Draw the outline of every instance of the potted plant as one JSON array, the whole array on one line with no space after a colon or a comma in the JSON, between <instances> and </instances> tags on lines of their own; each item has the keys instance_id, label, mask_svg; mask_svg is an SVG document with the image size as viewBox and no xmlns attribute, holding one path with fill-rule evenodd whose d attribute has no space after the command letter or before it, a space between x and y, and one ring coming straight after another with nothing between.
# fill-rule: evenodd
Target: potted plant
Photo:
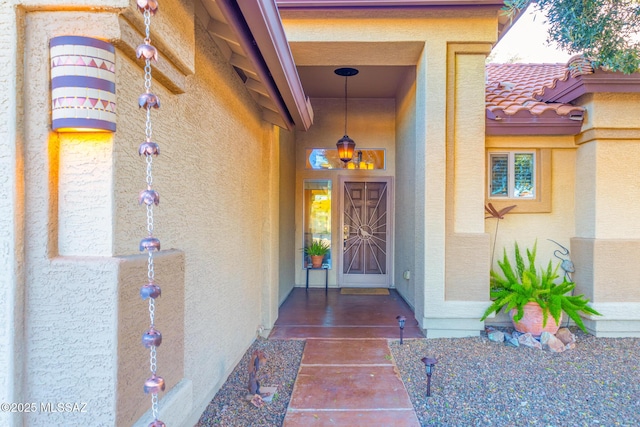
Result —
<instances>
[{"instance_id":1,"label":"potted plant","mask_svg":"<svg viewBox=\"0 0 640 427\"><path fill-rule=\"evenodd\" d=\"M320 268L322 265L324 257L330 250L330 245L320 240L313 240L311 244L304 248L304 253L311 258L313 268Z\"/></svg>"},{"instance_id":2,"label":"potted plant","mask_svg":"<svg viewBox=\"0 0 640 427\"><path fill-rule=\"evenodd\" d=\"M554 269L550 260L546 268L537 269L535 264L537 241L532 250L526 249L528 267L516 242L515 247L515 259L516 265L514 270L507 256L505 248L503 260L498 262L501 273L491 269L491 298L494 302L485 312L481 320L485 320L492 313L497 313L504 308L511 316L515 329L522 333L529 332L538 337L545 330L553 334L557 332L561 319L563 310L583 331L587 332L583 322L578 312L582 312L587 314L600 315L597 311L588 305L589 300L583 295L573 296L569 294L575 287L575 283L568 281L565 276L560 284L554 283L559 277L557 273L559 264Z\"/></svg>"}]
</instances>

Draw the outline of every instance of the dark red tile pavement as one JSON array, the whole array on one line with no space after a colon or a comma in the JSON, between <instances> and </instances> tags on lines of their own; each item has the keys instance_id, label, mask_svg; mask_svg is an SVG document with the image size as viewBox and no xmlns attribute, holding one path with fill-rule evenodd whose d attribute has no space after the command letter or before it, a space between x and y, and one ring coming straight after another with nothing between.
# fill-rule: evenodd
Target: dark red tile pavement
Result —
<instances>
[{"instance_id":1,"label":"dark red tile pavement","mask_svg":"<svg viewBox=\"0 0 640 427\"><path fill-rule=\"evenodd\" d=\"M411 309L395 290L390 290L390 295L341 295L339 289L331 289L327 292L323 289L313 289L295 288L280 308L278 319L270 335L271 339L341 338L399 338L399 329L395 316L404 315L407 319L404 331L404 338L423 338L424 336Z\"/></svg>"}]
</instances>

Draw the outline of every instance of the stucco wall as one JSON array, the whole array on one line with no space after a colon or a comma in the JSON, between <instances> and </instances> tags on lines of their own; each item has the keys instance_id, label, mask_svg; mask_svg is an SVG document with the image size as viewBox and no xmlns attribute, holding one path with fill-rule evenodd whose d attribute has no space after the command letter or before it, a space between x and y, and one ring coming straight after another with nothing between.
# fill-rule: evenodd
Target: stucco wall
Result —
<instances>
[{"instance_id":1,"label":"stucco wall","mask_svg":"<svg viewBox=\"0 0 640 427\"><path fill-rule=\"evenodd\" d=\"M13 7L9 2L2 2L0 6L0 58L4 65L0 71L0 168L2 176L0 180L0 272L0 322L0 398L1 402L18 402L21 395L22 375L20 365L23 353L23 316L22 312L24 293L24 162L23 158L24 142L22 131L22 93L23 79L22 70L18 65L21 61L20 53L23 48L23 34L19 23L22 19L22 11ZM17 421L20 415L14 413L0 412L0 425L9 425Z\"/></svg>"},{"instance_id":2,"label":"stucco wall","mask_svg":"<svg viewBox=\"0 0 640 427\"><path fill-rule=\"evenodd\" d=\"M488 237L484 232L483 210L484 196L483 176L485 172L485 139L484 113L485 105L484 80L485 60L489 44L449 43L447 55L448 95L447 102L447 182L446 225L447 231L444 299L448 301L484 301L488 296Z\"/></svg>"},{"instance_id":3,"label":"stucco wall","mask_svg":"<svg viewBox=\"0 0 640 427\"><path fill-rule=\"evenodd\" d=\"M164 104L157 116L154 132L162 151L156 163L155 181L161 196L161 203L157 216L158 237L170 247L185 251L184 374L191 382L192 408L184 409L190 423L196 420L254 338L266 312L275 307L263 307L263 287L278 287L270 274L271 282L265 279L264 272L278 267L264 250L271 247L267 234L273 238L272 227L277 224L277 214L266 204L269 198L277 197L272 190L278 179L269 172L279 164L271 126L261 121L260 111L234 71L219 53L205 30L198 25L196 31L195 75L186 78L185 94L177 96L157 88ZM131 194L136 194L143 182L141 162L134 150L143 135L138 111L130 111L139 118L125 130L121 128L122 144L118 153L122 166L115 180L125 191L116 195L120 233L115 245L119 248L135 247L143 224L140 208L131 202ZM125 73L135 82L131 91L136 94L141 80L140 69L127 61ZM140 218L140 222L132 223L127 218Z\"/></svg>"},{"instance_id":4,"label":"stucco wall","mask_svg":"<svg viewBox=\"0 0 640 427\"><path fill-rule=\"evenodd\" d=\"M281 129L278 133L280 137L279 161L280 165L279 186L279 227L280 231L279 246L279 297L278 305L282 304L295 285L295 267L294 262L296 254L295 225L296 221L295 200L295 158L296 154L295 145L295 133L286 132Z\"/></svg>"},{"instance_id":5,"label":"stucco wall","mask_svg":"<svg viewBox=\"0 0 640 427\"><path fill-rule=\"evenodd\" d=\"M637 159L640 154L640 120L636 112L640 96L636 93L596 93L584 95L576 103L585 107L587 120L580 135L576 139L578 146L576 158L577 175L576 184L576 237L571 240L576 271L575 278L577 292L583 293L592 300L594 308L602 313L603 317L591 316L585 322L589 331L599 336L640 336L640 292L636 282L639 272L637 260L640 244L640 201L636 196L640 175L637 165ZM577 268L582 264L587 268Z\"/></svg>"},{"instance_id":6,"label":"stucco wall","mask_svg":"<svg viewBox=\"0 0 640 427\"><path fill-rule=\"evenodd\" d=\"M398 291L411 307L415 307L416 299L416 276L415 272L417 248L416 223L416 168L416 158L417 145L415 124L416 116L416 87L415 83L416 73L413 69L405 78L396 98L396 154L397 158L396 177L396 193L395 202L396 208L395 251L395 268L394 281ZM408 280L403 275L406 270L410 276Z\"/></svg>"},{"instance_id":7,"label":"stucco wall","mask_svg":"<svg viewBox=\"0 0 640 427\"><path fill-rule=\"evenodd\" d=\"M2 305L1 360L0 395L4 401L88 403L84 414L30 414L0 421L4 425L129 425L150 407L150 398L141 390L148 373L148 351L138 342L149 321L147 305L137 294L146 277L145 257L138 255L139 240L146 235L146 210L137 204L138 192L145 187L145 162L136 152L144 137L144 112L137 107L137 97L143 90L143 69L129 56L142 37L133 30L138 24L128 8L119 16L120 7L134 5L134 1L90 5L92 10L56 12L42 2L22 14L3 3L0 15L10 49L2 50L10 69L3 69L3 98L2 144L9 144L0 159L13 172L0 186L0 197L5 198L9 233L0 235L2 263L10 262L10 276L0 278L0 291L13 308ZM152 90L161 98L162 108L153 112L153 139L160 144L161 154L154 162L154 187L161 195L161 203L155 210L155 236L162 241L163 252L158 256L156 278L164 293L158 300L156 321L165 339L158 350L158 374L167 378L168 391L161 396L161 418L171 425L192 425L255 337L257 328L276 319L278 296L278 191L279 146L272 127L261 120L261 112L230 65L220 55L207 32L198 25L194 31L191 1L164 1L158 14L165 13L153 33L163 57ZM49 38L61 34L75 34L111 40L117 47L116 61L118 129L114 135L58 135L50 131ZM30 83L21 94L22 73ZM23 98L27 114L20 118ZM24 28L24 43L18 28ZM183 58L175 64L170 58Z\"/></svg>"},{"instance_id":8,"label":"stucco wall","mask_svg":"<svg viewBox=\"0 0 640 427\"><path fill-rule=\"evenodd\" d=\"M496 219L491 218L485 219L486 232L491 236L492 253L495 241L495 247L493 268L498 268L496 261L502 257L505 248L508 255L512 255L515 241L522 247L531 247L538 240L538 260L545 265L553 256L553 251L560 248L546 239L552 239L566 247L570 248L570 239L575 235L576 175L576 149L571 136L533 136L529 137L511 136L487 137L487 148L501 148L506 150L547 148L551 149L551 185L549 189L551 198L551 211L540 213L519 213L515 210L505 216L498 225ZM508 204L518 205L518 200L511 200ZM496 225L499 230L496 237Z\"/></svg>"},{"instance_id":9,"label":"stucco wall","mask_svg":"<svg viewBox=\"0 0 640 427\"><path fill-rule=\"evenodd\" d=\"M493 136L486 139L487 148L504 149L551 149L551 155L540 160L550 162L550 186L545 186L540 190L549 192L550 202L550 212L519 212L516 208L501 220L490 218L485 220L486 232L490 235L491 246L492 268L500 272L497 261L502 260L505 249L510 260L514 261L513 251L516 241L522 250L532 247L537 241L537 261L540 267L545 266L551 260L554 266L561 261L553 255L555 250L562 250L559 246L547 239L552 239L572 251L571 256L577 268L590 269L589 265L577 261L572 239L575 234L576 214L576 182L580 179L576 170L576 149L573 136ZM488 324L511 324L507 314L500 313L497 317L486 320ZM511 200L506 205L518 205L518 200Z\"/></svg>"},{"instance_id":10,"label":"stucco wall","mask_svg":"<svg viewBox=\"0 0 640 427\"><path fill-rule=\"evenodd\" d=\"M141 381L149 377L149 352L141 348L141 334L149 328L149 319L145 312L148 305L147 301L142 301L139 295L139 285L146 284L147 254L119 257L118 284L117 350L116 404L115 408L116 416L114 426L132 425L149 409L150 397L142 391ZM161 279L162 296L156 300L156 316L155 326L162 334L162 343L157 352L158 373L164 378L168 390L174 389L184 376L184 327L185 302L184 295L184 253L176 250L161 251L154 258L156 276Z\"/></svg>"}]
</instances>

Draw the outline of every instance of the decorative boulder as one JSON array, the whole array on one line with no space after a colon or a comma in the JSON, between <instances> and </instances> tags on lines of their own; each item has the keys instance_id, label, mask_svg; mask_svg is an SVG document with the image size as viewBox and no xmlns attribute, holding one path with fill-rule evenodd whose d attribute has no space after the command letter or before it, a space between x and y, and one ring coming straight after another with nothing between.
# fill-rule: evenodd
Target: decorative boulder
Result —
<instances>
[{"instance_id":1,"label":"decorative boulder","mask_svg":"<svg viewBox=\"0 0 640 427\"><path fill-rule=\"evenodd\" d=\"M518 337L518 341L520 345L529 347L533 348L542 349L542 346L540 342L535 339L531 333L526 333Z\"/></svg>"},{"instance_id":2,"label":"decorative boulder","mask_svg":"<svg viewBox=\"0 0 640 427\"><path fill-rule=\"evenodd\" d=\"M560 340L550 333L545 331L541 334L540 341L543 349L553 352L559 353L565 351L565 344Z\"/></svg>"},{"instance_id":3,"label":"decorative boulder","mask_svg":"<svg viewBox=\"0 0 640 427\"><path fill-rule=\"evenodd\" d=\"M572 343L575 343L576 339L574 334L567 328L560 328L556 334L556 338L558 338L565 346Z\"/></svg>"}]
</instances>

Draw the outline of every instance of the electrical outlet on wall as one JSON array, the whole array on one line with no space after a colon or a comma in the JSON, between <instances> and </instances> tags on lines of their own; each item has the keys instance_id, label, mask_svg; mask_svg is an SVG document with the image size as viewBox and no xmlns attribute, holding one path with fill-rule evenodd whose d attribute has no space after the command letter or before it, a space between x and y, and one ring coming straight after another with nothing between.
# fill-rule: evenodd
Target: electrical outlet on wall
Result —
<instances>
[{"instance_id":1,"label":"electrical outlet on wall","mask_svg":"<svg viewBox=\"0 0 640 427\"><path fill-rule=\"evenodd\" d=\"M405 280L409 280L411 275L411 274L410 270L405 270L403 273L403 277Z\"/></svg>"}]
</instances>

